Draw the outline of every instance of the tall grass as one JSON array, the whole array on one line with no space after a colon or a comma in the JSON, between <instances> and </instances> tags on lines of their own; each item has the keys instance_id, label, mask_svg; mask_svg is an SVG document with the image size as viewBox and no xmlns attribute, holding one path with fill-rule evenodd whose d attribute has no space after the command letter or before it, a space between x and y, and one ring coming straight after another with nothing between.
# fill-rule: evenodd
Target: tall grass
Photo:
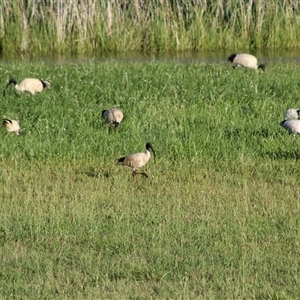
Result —
<instances>
[{"instance_id":1,"label":"tall grass","mask_svg":"<svg viewBox=\"0 0 300 300\"><path fill-rule=\"evenodd\" d=\"M91 0L81 1L47 0L33 1L13 1L3 0L0 4L0 44L1 52L5 54L18 53L44 54L57 53L72 54L137 51L144 51L148 52L159 51L207 50L228 49L273 49L283 48L288 49L300 47L298 36L300 32L300 6L297 1L280 0L258 1L229 0L225 1L209 1L205 0L189 1L175 0L177 1L164 0L134 1L120 0L97 1Z\"/></svg>"},{"instance_id":2,"label":"tall grass","mask_svg":"<svg viewBox=\"0 0 300 300\"><path fill-rule=\"evenodd\" d=\"M1 100L1 113L18 120L26 133L21 136L7 134L3 127L0 133L0 203L0 298L45 299L262 299L272 298L299 299L300 272L299 231L300 216L299 193L299 138L288 135L279 125L284 109L299 106L299 67L292 65L270 65L266 74L238 69L234 70L227 65L160 63L110 64L89 62L83 64L52 65L45 63L18 63L1 65L0 86L5 87L8 78L41 77L52 82L52 88L34 96L25 93L18 95L11 85ZM123 155L143 150L147 141L152 142L157 154L144 169L149 175L148 179L138 178L134 183L130 170L116 165L116 160ZM100 120L101 111L112 106L120 107L124 112L124 120L117 132L109 130Z\"/></svg>"}]
</instances>

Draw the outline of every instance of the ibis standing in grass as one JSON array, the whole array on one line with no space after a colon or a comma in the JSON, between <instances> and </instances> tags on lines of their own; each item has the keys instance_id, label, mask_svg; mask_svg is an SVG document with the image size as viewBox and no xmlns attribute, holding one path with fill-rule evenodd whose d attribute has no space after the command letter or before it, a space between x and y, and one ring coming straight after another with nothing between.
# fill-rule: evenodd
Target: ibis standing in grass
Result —
<instances>
[{"instance_id":1,"label":"ibis standing in grass","mask_svg":"<svg viewBox=\"0 0 300 300\"><path fill-rule=\"evenodd\" d=\"M17 120L13 120L8 118L4 116L3 117L3 125L9 133L16 133L18 135L22 133L22 131L20 127L19 122Z\"/></svg>"},{"instance_id":2,"label":"ibis standing in grass","mask_svg":"<svg viewBox=\"0 0 300 300\"><path fill-rule=\"evenodd\" d=\"M284 120L280 122L280 126L281 126L287 130L289 134L295 134L293 135L300 134L300 120Z\"/></svg>"},{"instance_id":3,"label":"ibis standing in grass","mask_svg":"<svg viewBox=\"0 0 300 300\"><path fill-rule=\"evenodd\" d=\"M119 126L123 118L123 113L120 109L114 108L110 108L112 109L103 110L102 113L102 117L104 120L106 124L110 125L114 125L116 129Z\"/></svg>"},{"instance_id":4,"label":"ibis standing in grass","mask_svg":"<svg viewBox=\"0 0 300 300\"><path fill-rule=\"evenodd\" d=\"M235 66L233 67L240 66L241 66L245 68L249 68L257 70L257 69L261 69L264 71L266 66L263 64L258 65L257 62L257 58L254 56L250 54L233 54L228 57L228 61L232 62Z\"/></svg>"},{"instance_id":5,"label":"ibis standing in grass","mask_svg":"<svg viewBox=\"0 0 300 300\"><path fill-rule=\"evenodd\" d=\"M47 81L33 78L27 78L23 80L18 84L16 80L17 79L11 78L6 87L6 90L10 84L13 84L14 85L16 90L21 92L28 91L33 95L37 92L41 92L45 89L50 88L51 84Z\"/></svg>"},{"instance_id":6,"label":"ibis standing in grass","mask_svg":"<svg viewBox=\"0 0 300 300\"><path fill-rule=\"evenodd\" d=\"M144 152L132 154L119 158L117 164L129 167L133 169L133 174L132 172L133 177L138 174L140 174L148 178L148 175L144 172L142 172L138 173L137 170L142 167L146 165L149 162L151 154L150 153L150 149L153 153L153 154L155 158L155 152L150 142L149 144L149 141L146 145L146 151Z\"/></svg>"},{"instance_id":7,"label":"ibis standing in grass","mask_svg":"<svg viewBox=\"0 0 300 300\"><path fill-rule=\"evenodd\" d=\"M285 120L290 120L299 119L300 113L300 109L292 108L286 110L283 116Z\"/></svg>"}]
</instances>

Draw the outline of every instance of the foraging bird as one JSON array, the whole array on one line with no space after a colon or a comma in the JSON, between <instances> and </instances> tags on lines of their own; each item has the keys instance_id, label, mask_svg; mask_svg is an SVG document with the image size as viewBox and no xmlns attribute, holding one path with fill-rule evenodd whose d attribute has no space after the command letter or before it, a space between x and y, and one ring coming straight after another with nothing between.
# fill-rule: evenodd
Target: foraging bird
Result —
<instances>
[{"instance_id":1,"label":"foraging bird","mask_svg":"<svg viewBox=\"0 0 300 300\"><path fill-rule=\"evenodd\" d=\"M149 141L146 145L146 150L145 152L137 153L126 156L119 158L117 164L129 167L133 169L133 171L132 175L135 176L136 174L140 174L148 178L148 175L144 172L138 173L137 170L147 164L150 158L150 150L152 150L155 158L155 152L150 142L149 144Z\"/></svg>"},{"instance_id":2,"label":"foraging bird","mask_svg":"<svg viewBox=\"0 0 300 300\"><path fill-rule=\"evenodd\" d=\"M228 61L229 61L235 64L235 68L237 66L241 66L247 68L256 69L254 70L261 69L264 71L266 67L265 64L263 64L257 65L257 58L254 56L250 54L233 54L228 57Z\"/></svg>"},{"instance_id":3,"label":"foraging bird","mask_svg":"<svg viewBox=\"0 0 300 300\"><path fill-rule=\"evenodd\" d=\"M289 134L295 134L293 135L300 134L300 120L284 120L280 122L280 126L281 126L287 130Z\"/></svg>"},{"instance_id":4,"label":"foraging bird","mask_svg":"<svg viewBox=\"0 0 300 300\"><path fill-rule=\"evenodd\" d=\"M6 90L10 84L14 84L14 85L16 89L17 90L21 92L25 91L29 91L33 96L36 92L42 92L44 89L49 88L50 88L51 84L47 81L33 78L27 78L22 81L18 84L16 80L17 79L11 78L6 87Z\"/></svg>"},{"instance_id":5,"label":"foraging bird","mask_svg":"<svg viewBox=\"0 0 300 300\"><path fill-rule=\"evenodd\" d=\"M293 120L299 119L300 113L300 109L292 108L286 110L283 116L285 120L291 120L295 119Z\"/></svg>"},{"instance_id":6,"label":"foraging bird","mask_svg":"<svg viewBox=\"0 0 300 300\"><path fill-rule=\"evenodd\" d=\"M120 109L114 108L110 108L112 109L104 110L102 112L102 117L105 121L107 124L112 125L112 124L116 126L114 127L117 128L120 124L123 118L123 113Z\"/></svg>"},{"instance_id":7,"label":"foraging bird","mask_svg":"<svg viewBox=\"0 0 300 300\"><path fill-rule=\"evenodd\" d=\"M13 120L9 119L4 116L3 117L3 125L9 133L16 133L17 135L22 134L22 131L19 124L19 121L15 120Z\"/></svg>"}]
</instances>

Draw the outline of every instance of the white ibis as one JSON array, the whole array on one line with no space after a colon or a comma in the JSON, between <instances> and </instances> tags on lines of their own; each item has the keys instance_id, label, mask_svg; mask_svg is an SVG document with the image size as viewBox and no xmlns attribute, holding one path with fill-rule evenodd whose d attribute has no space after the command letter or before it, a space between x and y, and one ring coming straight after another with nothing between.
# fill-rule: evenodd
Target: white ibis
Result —
<instances>
[{"instance_id":1,"label":"white ibis","mask_svg":"<svg viewBox=\"0 0 300 300\"><path fill-rule=\"evenodd\" d=\"M295 134L293 135L300 134L300 120L284 120L280 122L280 126L281 126L287 130L289 134Z\"/></svg>"},{"instance_id":2,"label":"white ibis","mask_svg":"<svg viewBox=\"0 0 300 300\"><path fill-rule=\"evenodd\" d=\"M114 108L110 108L112 109L103 110L102 113L102 118L104 119L105 123L111 125L115 125L116 129L119 126L123 118L123 113L120 109Z\"/></svg>"},{"instance_id":3,"label":"white ibis","mask_svg":"<svg viewBox=\"0 0 300 300\"><path fill-rule=\"evenodd\" d=\"M228 57L228 61L232 62L235 66L241 66L245 68L249 68L257 70L257 69L261 69L264 71L266 67L265 64L257 64L257 58L254 56L250 54L233 54Z\"/></svg>"},{"instance_id":4,"label":"white ibis","mask_svg":"<svg viewBox=\"0 0 300 300\"><path fill-rule=\"evenodd\" d=\"M9 119L4 116L3 119L3 125L9 133L16 133L18 135L22 133L22 131L19 124L19 121L15 120Z\"/></svg>"},{"instance_id":5,"label":"white ibis","mask_svg":"<svg viewBox=\"0 0 300 300\"><path fill-rule=\"evenodd\" d=\"M11 78L6 87L6 90L10 84L14 84L16 90L21 92L28 91L33 95L37 92L42 92L44 89L49 88L50 88L51 84L47 81L33 78L27 78L23 80L18 84L16 80L17 79Z\"/></svg>"},{"instance_id":6,"label":"white ibis","mask_svg":"<svg viewBox=\"0 0 300 300\"><path fill-rule=\"evenodd\" d=\"M283 116L285 120L289 120L298 119L300 115L300 109L292 108L286 110Z\"/></svg>"},{"instance_id":7,"label":"white ibis","mask_svg":"<svg viewBox=\"0 0 300 300\"><path fill-rule=\"evenodd\" d=\"M149 141L146 145L146 151L144 152L132 154L119 158L117 164L129 167L133 169L133 171L132 175L135 176L136 174L140 174L148 178L148 175L144 172L142 172L138 173L137 170L142 167L146 165L149 161L150 159L150 150L152 150L155 158L155 152L150 142L149 144Z\"/></svg>"}]
</instances>

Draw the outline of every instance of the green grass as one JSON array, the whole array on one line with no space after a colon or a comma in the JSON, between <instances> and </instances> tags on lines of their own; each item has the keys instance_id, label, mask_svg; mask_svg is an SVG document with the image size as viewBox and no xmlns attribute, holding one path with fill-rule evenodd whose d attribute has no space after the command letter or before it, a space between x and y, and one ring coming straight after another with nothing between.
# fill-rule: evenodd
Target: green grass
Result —
<instances>
[{"instance_id":1,"label":"green grass","mask_svg":"<svg viewBox=\"0 0 300 300\"><path fill-rule=\"evenodd\" d=\"M14 63L1 65L0 85L4 88L11 75L20 80L26 77L42 78L51 81L52 88L34 96L26 93L18 94L11 85L1 100L1 114L19 121L26 134L19 136L7 134L4 128L0 131L2 142L0 146L0 196L1 200L0 225L1 266L0 271L0 298L8 299L296 299L300 297L299 246L299 153L300 139L290 136L279 126L284 110L290 107L299 107L299 68L295 65L270 64L264 73L241 69L233 69L227 64L133 63L98 63L92 61L80 64ZM115 165L119 157L143 150L147 141L152 142L158 156L142 169L150 175L148 179L139 177L133 182L130 169ZM117 133L103 125L100 116L102 110L114 106L121 108L126 116Z\"/></svg>"}]
</instances>

